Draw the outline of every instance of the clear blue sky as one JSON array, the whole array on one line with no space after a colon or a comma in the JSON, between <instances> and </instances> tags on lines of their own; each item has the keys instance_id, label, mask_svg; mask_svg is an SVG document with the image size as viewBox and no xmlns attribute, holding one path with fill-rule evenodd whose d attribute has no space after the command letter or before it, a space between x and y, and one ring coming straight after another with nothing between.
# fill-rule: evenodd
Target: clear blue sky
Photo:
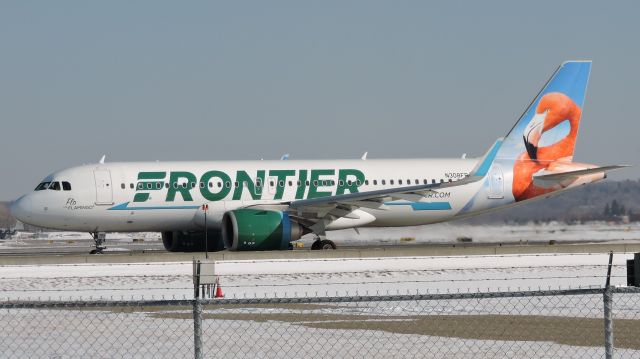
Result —
<instances>
[{"instance_id":1,"label":"clear blue sky","mask_svg":"<svg viewBox=\"0 0 640 359\"><path fill-rule=\"evenodd\" d=\"M324 1L320 2L236 1L227 3L156 1L1 1L0 6L0 166L0 199L11 200L30 190L47 174L61 168L97 161L105 153L108 161L149 160L202 160L278 158L285 152L293 158L357 158L366 150L370 157L457 157L465 152L478 156L509 129L555 68L565 59L594 59L575 160L603 164L623 163L636 165L640 149L638 115L635 106L639 101L640 27L638 2L543 1L527 2ZM613 178L639 178L640 168L619 171Z\"/></svg>"}]
</instances>

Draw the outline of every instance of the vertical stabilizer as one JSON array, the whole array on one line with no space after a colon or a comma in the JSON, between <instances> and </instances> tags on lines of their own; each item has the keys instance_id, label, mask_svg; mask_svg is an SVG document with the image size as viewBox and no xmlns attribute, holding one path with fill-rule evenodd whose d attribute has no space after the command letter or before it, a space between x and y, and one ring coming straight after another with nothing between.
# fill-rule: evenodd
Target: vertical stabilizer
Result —
<instances>
[{"instance_id":1,"label":"vertical stabilizer","mask_svg":"<svg viewBox=\"0 0 640 359\"><path fill-rule=\"evenodd\" d=\"M561 65L534 99L507 136L497 158L542 161L572 160L580 123L591 66L591 61L567 61Z\"/></svg>"}]
</instances>

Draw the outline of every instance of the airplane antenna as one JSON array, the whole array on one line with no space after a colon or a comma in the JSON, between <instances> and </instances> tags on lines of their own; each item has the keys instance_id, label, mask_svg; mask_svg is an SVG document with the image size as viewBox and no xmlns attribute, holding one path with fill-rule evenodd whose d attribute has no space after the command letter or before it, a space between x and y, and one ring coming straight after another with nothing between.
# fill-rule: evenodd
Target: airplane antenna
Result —
<instances>
[{"instance_id":1,"label":"airplane antenna","mask_svg":"<svg viewBox=\"0 0 640 359\"><path fill-rule=\"evenodd\" d=\"M463 153L461 157L461 159L466 159L467 155L467 153Z\"/></svg>"},{"instance_id":2,"label":"airplane antenna","mask_svg":"<svg viewBox=\"0 0 640 359\"><path fill-rule=\"evenodd\" d=\"M99 164L103 164L105 163L106 155L103 155L99 161Z\"/></svg>"},{"instance_id":3,"label":"airplane antenna","mask_svg":"<svg viewBox=\"0 0 640 359\"><path fill-rule=\"evenodd\" d=\"M364 153L361 158L362 160L366 160L367 158L368 152L364 152Z\"/></svg>"},{"instance_id":4,"label":"airplane antenna","mask_svg":"<svg viewBox=\"0 0 640 359\"><path fill-rule=\"evenodd\" d=\"M286 153L282 155L280 159L281 160L288 160L290 155L289 153Z\"/></svg>"}]
</instances>

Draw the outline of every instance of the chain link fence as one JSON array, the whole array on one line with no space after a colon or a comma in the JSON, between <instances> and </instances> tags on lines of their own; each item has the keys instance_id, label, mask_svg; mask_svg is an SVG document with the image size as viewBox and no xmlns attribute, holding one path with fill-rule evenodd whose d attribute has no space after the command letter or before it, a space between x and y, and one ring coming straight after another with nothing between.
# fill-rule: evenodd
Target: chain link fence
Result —
<instances>
[{"instance_id":1,"label":"chain link fence","mask_svg":"<svg viewBox=\"0 0 640 359\"><path fill-rule=\"evenodd\" d=\"M0 358L46 357L51 358L94 357L206 357L245 358L408 357L492 358L497 357L540 358L598 358L610 356L640 358L640 287L512 292L374 296L141 301L17 301L0 303ZM605 333L605 327L613 328L611 332ZM612 311L604 311L607 304Z\"/></svg>"}]
</instances>

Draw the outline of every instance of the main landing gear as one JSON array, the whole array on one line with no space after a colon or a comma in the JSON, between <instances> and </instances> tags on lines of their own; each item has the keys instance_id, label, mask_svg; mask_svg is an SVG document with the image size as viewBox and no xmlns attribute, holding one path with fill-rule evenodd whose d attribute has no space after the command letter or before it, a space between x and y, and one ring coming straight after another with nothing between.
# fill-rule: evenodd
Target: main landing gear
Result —
<instances>
[{"instance_id":1,"label":"main landing gear","mask_svg":"<svg viewBox=\"0 0 640 359\"><path fill-rule=\"evenodd\" d=\"M102 254L104 249L105 249L104 243L106 239L106 233L100 232L94 232L92 234L95 245L95 249L91 250L89 254Z\"/></svg>"},{"instance_id":2,"label":"main landing gear","mask_svg":"<svg viewBox=\"0 0 640 359\"><path fill-rule=\"evenodd\" d=\"M318 238L314 242L311 247L311 250L334 250L337 248L334 242L325 238L318 236Z\"/></svg>"}]
</instances>

